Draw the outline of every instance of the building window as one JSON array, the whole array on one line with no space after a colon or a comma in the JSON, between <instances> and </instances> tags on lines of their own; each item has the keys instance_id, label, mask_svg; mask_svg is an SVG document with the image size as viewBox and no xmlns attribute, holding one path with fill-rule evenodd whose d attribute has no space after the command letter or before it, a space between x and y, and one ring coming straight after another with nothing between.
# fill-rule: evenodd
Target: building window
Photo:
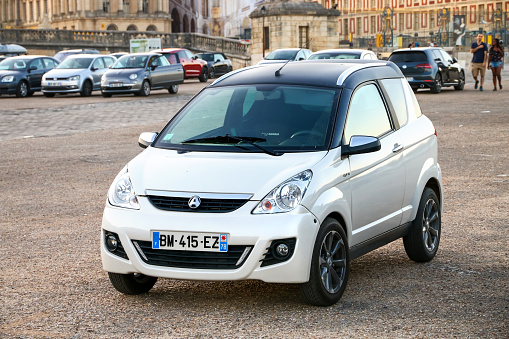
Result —
<instances>
[{"instance_id":1,"label":"building window","mask_svg":"<svg viewBox=\"0 0 509 339\"><path fill-rule=\"evenodd\" d=\"M430 29L433 29L435 26L435 16L433 11L431 11L429 12L430 22Z\"/></svg>"},{"instance_id":2,"label":"building window","mask_svg":"<svg viewBox=\"0 0 509 339\"><path fill-rule=\"evenodd\" d=\"M117 31L118 29L118 28L115 24L111 24L107 27L107 31Z\"/></svg>"},{"instance_id":3,"label":"building window","mask_svg":"<svg viewBox=\"0 0 509 339\"><path fill-rule=\"evenodd\" d=\"M461 9L461 13L462 15L466 15L467 13L467 6L463 6Z\"/></svg>"},{"instance_id":4,"label":"building window","mask_svg":"<svg viewBox=\"0 0 509 339\"><path fill-rule=\"evenodd\" d=\"M148 14L149 12L149 0L143 0L142 7L142 9L143 13Z\"/></svg>"},{"instance_id":5,"label":"building window","mask_svg":"<svg viewBox=\"0 0 509 339\"><path fill-rule=\"evenodd\" d=\"M399 30L402 31L404 30L404 14L400 13L399 16Z\"/></svg>"},{"instance_id":6,"label":"building window","mask_svg":"<svg viewBox=\"0 0 509 339\"><path fill-rule=\"evenodd\" d=\"M264 27L264 34L263 39L264 37L263 45L263 49L266 50L270 49L270 44L269 27Z\"/></svg>"},{"instance_id":7,"label":"building window","mask_svg":"<svg viewBox=\"0 0 509 339\"><path fill-rule=\"evenodd\" d=\"M127 0L123 0L123 10L125 13L129 13L130 11L130 2Z\"/></svg>"},{"instance_id":8,"label":"building window","mask_svg":"<svg viewBox=\"0 0 509 339\"><path fill-rule=\"evenodd\" d=\"M308 26L299 26L299 47L305 46L308 41ZM305 47L308 48L309 48L309 46Z\"/></svg>"},{"instance_id":9,"label":"building window","mask_svg":"<svg viewBox=\"0 0 509 339\"><path fill-rule=\"evenodd\" d=\"M479 23L483 23L483 21L485 21L484 5L479 5Z\"/></svg>"},{"instance_id":10,"label":"building window","mask_svg":"<svg viewBox=\"0 0 509 339\"><path fill-rule=\"evenodd\" d=\"M110 1L104 1L103 4L103 12L108 13L110 12Z\"/></svg>"},{"instance_id":11,"label":"building window","mask_svg":"<svg viewBox=\"0 0 509 339\"><path fill-rule=\"evenodd\" d=\"M416 30L416 31L420 28L419 17L420 14L419 13L415 13L414 16L414 30Z\"/></svg>"},{"instance_id":12,"label":"building window","mask_svg":"<svg viewBox=\"0 0 509 339\"><path fill-rule=\"evenodd\" d=\"M131 24L131 26L130 24L127 28L127 31L137 31L137 27L136 26Z\"/></svg>"},{"instance_id":13,"label":"building window","mask_svg":"<svg viewBox=\"0 0 509 339\"><path fill-rule=\"evenodd\" d=\"M202 4L201 8L202 10L202 14L203 18L208 18L208 0L202 0Z\"/></svg>"},{"instance_id":14,"label":"building window","mask_svg":"<svg viewBox=\"0 0 509 339\"><path fill-rule=\"evenodd\" d=\"M349 30L348 19L344 19L344 34L345 36L349 35Z\"/></svg>"},{"instance_id":15,"label":"building window","mask_svg":"<svg viewBox=\"0 0 509 339\"><path fill-rule=\"evenodd\" d=\"M376 1L375 0L371 0L371 8L375 8L376 6Z\"/></svg>"},{"instance_id":16,"label":"building window","mask_svg":"<svg viewBox=\"0 0 509 339\"><path fill-rule=\"evenodd\" d=\"M370 26L370 31L373 35L375 32L375 16L371 16L370 19L371 21L370 25L371 27Z\"/></svg>"},{"instance_id":17,"label":"building window","mask_svg":"<svg viewBox=\"0 0 509 339\"><path fill-rule=\"evenodd\" d=\"M155 25L149 25L146 30L146 31L153 32L157 32L157 29Z\"/></svg>"},{"instance_id":18,"label":"building window","mask_svg":"<svg viewBox=\"0 0 509 339\"><path fill-rule=\"evenodd\" d=\"M361 9L362 7L362 1L361 0L357 0L357 9Z\"/></svg>"},{"instance_id":19,"label":"building window","mask_svg":"<svg viewBox=\"0 0 509 339\"><path fill-rule=\"evenodd\" d=\"M356 31L357 35L359 35L360 37L362 30L362 20L359 16L357 19L356 17Z\"/></svg>"}]
</instances>

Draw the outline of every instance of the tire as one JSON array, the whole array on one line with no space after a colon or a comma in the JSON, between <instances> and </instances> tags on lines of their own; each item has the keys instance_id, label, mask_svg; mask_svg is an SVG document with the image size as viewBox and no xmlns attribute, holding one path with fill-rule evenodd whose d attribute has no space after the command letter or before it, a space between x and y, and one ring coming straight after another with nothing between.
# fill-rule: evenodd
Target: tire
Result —
<instances>
[{"instance_id":1,"label":"tire","mask_svg":"<svg viewBox=\"0 0 509 339\"><path fill-rule=\"evenodd\" d=\"M102 96L106 98L110 98L112 95L113 94L107 93L102 92Z\"/></svg>"},{"instance_id":2,"label":"tire","mask_svg":"<svg viewBox=\"0 0 509 339\"><path fill-rule=\"evenodd\" d=\"M50 97L54 97L55 95L55 93L43 93L44 96L50 98Z\"/></svg>"},{"instance_id":3,"label":"tire","mask_svg":"<svg viewBox=\"0 0 509 339\"><path fill-rule=\"evenodd\" d=\"M229 66L227 70L227 72L229 72L233 71L233 70L232 66Z\"/></svg>"},{"instance_id":4,"label":"tire","mask_svg":"<svg viewBox=\"0 0 509 339\"><path fill-rule=\"evenodd\" d=\"M150 95L150 89L151 91L150 84L147 80L144 80L142 84L141 89L139 93L139 95L144 96L146 96L145 97Z\"/></svg>"},{"instance_id":5,"label":"tire","mask_svg":"<svg viewBox=\"0 0 509 339\"><path fill-rule=\"evenodd\" d=\"M81 89L80 94L82 97L88 97L92 95L93 87L92 88L92 83L88 80L86 80L83 84Z\"/></svg>"},{"instance_id":6,"label":"tire","mask_svg":"<svg viewBox=\"0 0 509 339\"><path fill-rule=\"evenodd\" d=\"M171 94L175 94L177 93L179 89L179 85L172 85L168 88L168 92Z\"/></svg>"},{"instance_id":7,"label":"tire","mask_svg":"<svg viewBox=\"0 0 509 339\"><path fill-rule=\"evenodd\" d=\"M215 76L215 71L213 67L211 67L209 71L208 77L209 79L213 79Z\"/></svg>"},{"instance_id":8,"label":"tire","mask_svg":"<svg viewBox=\"0 0 509 339\"><path fill-rule=\"evenodd\" d=\"M420 201L416 217L412 224L409 234L403 237L404 246L407 254L410 259L417 262L430 262L435 256L439 246L441 231L441 214L439 201L434 191L429 188L425 188Z\"/></svg>"},{"instance_id":9,"label":"tire","mask_svg":"<svg viewBox=\"0 0 509 339\"><path fill-rule=\"evenodd\" d=\"M456 90L462 90L464 89L465 81L465 76L463 71L459 73L459 81L460 81L458 85L453 87Z\"/></svg>"},{"instance_id":10,"label":"tire","mask_svg":"<svg viewBox=\"0 0 509 339\"><path fill-rule=\"evenodd\" d=\"M435 77L435 79L433 87L431 87L431 92L434 93L440 93L442 88L442 81L440 73L437 73Z\"/></svg>"},{"instance_id":11,"label":"tire","mask_svg":"<svg viewBox=\"0 0 509 339\"><path fill-rule=\"evenodd\" d=\"M327 218L322 225L319 230L313 251L309 281L301 285L301 291L306 302L312 305L321 306L329 306L334 304L339 301L345 289L347 284L350 266L348 241L345 233L342 227L338 221L331 218Z\"/></svg>"},{"instance_id":12,"label":"tire","mask_svg":"<svg viewBox=\"0 0 509 339\"><path fill-rule=\"evenodd\" d=\"M30 91L27 93L27 97L28 95L30 97L34 95L35 91Z\"/></svg>"},{"instance_id":13,"label":"tire","mask_svg":"<svg viewBox=\"0 0 509 339\"><path fill-rule=\"evenodd\" d=\"M16 97L27 97L29 92L29 86L27 82L25 81L20 81L16 89Z\"/></svg>"},{"instance_id":14,"label":"tire","mask_svg":"<svg viewBox=\"0 0 509 339\"><path fill-rule=\"evenodd\" d=\"M202 82L206 82L208 79L208 70L205 66L204 68L203 66L202 71L199 77L199 81Z\"/></svg>"},{"instance_id":15,"label":"tire","mask_svg":"<svg viewBox=\"0 0 509 339\"><path fill-rule=\"evenodd\" d=\"M112 284L119 292L130 295L135 295L145 293L149 291L153 287L157 280L157 277L152 277L141 274L124 274L112 273L108 272L109 279Z\"/></svg>"}]
</instances>

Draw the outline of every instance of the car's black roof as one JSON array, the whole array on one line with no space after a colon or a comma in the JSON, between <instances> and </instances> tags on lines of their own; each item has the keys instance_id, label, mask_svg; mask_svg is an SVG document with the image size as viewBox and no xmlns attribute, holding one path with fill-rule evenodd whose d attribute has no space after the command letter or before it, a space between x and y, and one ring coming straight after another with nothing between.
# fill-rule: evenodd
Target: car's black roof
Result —
<instances>
[{"instance_id":1,"label":"car's black roof","mask_svg":"<svg viewBox=\"0 0 509 339\"><path fill-rule=\"evenodd\" d=\"M345 87L352 88L356 87L358 83L374 79L393 78L399 78L403 76L400 70L394 63L385 61L375 60L305 60L307 61L291 62L287 63L282 69L278 77L275 72L282 67L284 63L269 64L259 65L245 68L229 73L212 83L209 87L216 87L236 85L267 84L278 84L301 85L338 88Z\"/></svg>"}]
</instances>

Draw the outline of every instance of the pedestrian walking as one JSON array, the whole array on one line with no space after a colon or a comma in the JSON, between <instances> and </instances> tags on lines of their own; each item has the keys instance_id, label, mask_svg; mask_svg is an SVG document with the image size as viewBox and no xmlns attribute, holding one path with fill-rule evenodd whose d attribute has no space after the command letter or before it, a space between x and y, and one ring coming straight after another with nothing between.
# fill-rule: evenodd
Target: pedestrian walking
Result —
<instances>
[{"instance_id":1,"label":"pedestrian walking","mask_svg":"<svg viewBox=\"0 0 509 339\"><path fill-rule=\"evenodd\" d=\"M480 72L480 85L479 90L483 92L483 86L485 75L486 64L487 58L487 50L488 52L487 46L482 40L484 35L480 33L477 36L477 42L472 43L470 51L473 55L471 63L472 67L472 74L475 81L475 89L477 89L479 85L478 76Z\"/></svg>"},{"instance_id":2,"label":"pedestrian walking","mask_svg":"<svg viewBox=\"0 0 509 339\"><path fill-rule=\"evenodd\" d=\"M498 78L499 87L500 91L502 89L501 78L501 70L503 66L503 62L504 50L500 43L500 39L495 39L489 51L488 58L488 69L492 69L493 79L493 83L494 87L493 91L497 91L497 80Z\"/></svg>"}]
</instances>

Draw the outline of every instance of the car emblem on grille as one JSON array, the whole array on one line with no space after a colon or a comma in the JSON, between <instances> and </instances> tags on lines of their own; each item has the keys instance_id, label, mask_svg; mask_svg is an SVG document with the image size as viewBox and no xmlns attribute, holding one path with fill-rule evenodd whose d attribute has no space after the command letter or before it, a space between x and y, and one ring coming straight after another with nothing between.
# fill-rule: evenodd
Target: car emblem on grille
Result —
<instances>
[{"instance_id":1,"label":"car emblem on grille","mask_svg":"<svg viewBox=\"0 0 509 339\"><path fill-rule=\"evenodd\" d=\"M405 69L408 67L405 65L403 65L402 68Z\"/></svg>"},{"instance_id":2,"label":"car emblem on grille","mask_svg":"<svg viewBox=\"0 0 509 339\"><path fill-rule=\"evenodd\" d=\"M201 203L201 200L199 196L192 196L188 202L188 206L192 209L195 209L199 207Z\"/></svg>"}]
</instances>

